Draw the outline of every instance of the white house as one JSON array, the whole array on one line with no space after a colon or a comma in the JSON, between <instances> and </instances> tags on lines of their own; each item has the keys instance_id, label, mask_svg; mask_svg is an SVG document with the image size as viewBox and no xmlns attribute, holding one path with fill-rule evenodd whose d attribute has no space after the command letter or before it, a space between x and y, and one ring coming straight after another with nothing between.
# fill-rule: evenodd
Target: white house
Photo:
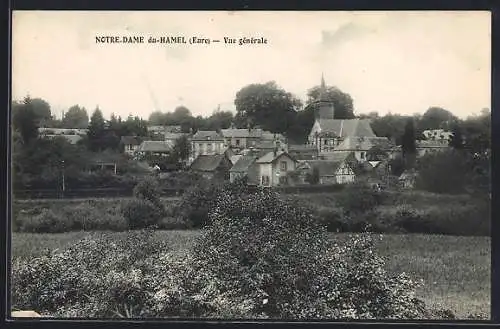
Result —
<instances>
[{"instance_id":1,"label":"white house","mask_svg":"<svg viewBox=\"0 0 500 329\"><path fill-rule=\"evenodd\" d=\"M297 161L287 153L282 151L272 151L257 159L255 162L258 167L260 185L265 186L275 186L288 184L288 173L296 170Z\"/></svg>"}]
</instances>

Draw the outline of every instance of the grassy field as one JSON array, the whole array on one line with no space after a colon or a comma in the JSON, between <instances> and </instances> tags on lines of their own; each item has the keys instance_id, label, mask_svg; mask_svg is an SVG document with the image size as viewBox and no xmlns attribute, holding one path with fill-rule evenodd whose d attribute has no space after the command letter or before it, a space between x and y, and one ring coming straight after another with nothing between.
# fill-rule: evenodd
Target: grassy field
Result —
<instances>
[{"instance_id":1,"label":"grassy field","mask_svg":"<svg viewBox=\"0 0 500 329\"><path fill-rule=\"evenodd\" d=\"M454 312L457 317L464 318L471 314L480 314L489 318L490 310L490 238L484 237L464 237L415 234L411 235L384 235L381 241L377 242L378 253L386 259L387 270L394 273L407 272L415 278L422 278L426 284L419 292L419 296L431 306L449 309ZM72 232L59 234L38 234L14 233L12 237L12 251L13 257L33 257L42 253L44 249L62 249L69 244L89 234L85 232ZM195 231L158 231L158 238L169 240L171 249L180 252L186 251L192 244L199 232ZM349 234L332 234L331 237L341 242L349 239ZM110 233L118 237L127 233Z\"/></svg>"}]
</instances>

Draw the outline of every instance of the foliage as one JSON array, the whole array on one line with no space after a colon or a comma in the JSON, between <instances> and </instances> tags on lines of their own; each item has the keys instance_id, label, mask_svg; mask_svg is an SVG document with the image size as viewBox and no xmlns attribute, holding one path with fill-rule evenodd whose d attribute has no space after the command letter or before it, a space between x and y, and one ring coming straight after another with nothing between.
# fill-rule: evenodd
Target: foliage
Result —
<instances>
[{"instance_id":1,"label":"foliage","mask_svg":"<svg viewBox=\"0 0 500 329\"><path fill-rule=\"evenodd\" d=\"M315 185L319 183L320 179L319 170L317 167L313 167L312 170L312 172L308 172L306 175L305 181L309 183Z\"/></svg>"},{"instance_id":2,"label":"foliage","mask_svg":"<svg viewBox=\"0 0 500 329\"><path fill-rule=\"evenodd\" d=\"M236 119L240 127L245 127L249 124L251 126L259 126L263 129L275 133L282 133L286 132L289 125L294 122L296 114L296 109L300 107L300 101L290 93L280 88L275 82L271 81L264 84L251 84L242 88L237 92L235 102L237 114Z\"/></svg>"},{"instance_id":3,"label":"foliage","mask_svg":"<svg viewBox=\"0 0 500 329\"><path fill-rule=\"evenodd\" d=\"M13 306L22 309L34 309L44 314L69 317L118 317L147 315L154 295L151 290L160 284L161 280L171 273L164 266L169 264L162 259L167 246L164 241L154 239L152 233L147 231L130 232L124 239L116 241L105 235L97 235L88 237L76 243L64 251L57 251L29 260L15 260L13 264Z\"/></svg>"},{"instance_id":4,"label":"foliage","mask_svg":"<svg viewBox=\"0 0 500 329\"><path fill-rule=\"evenodd\" d=\"M189 140L187 136L182 136L176 140L174 145L173 147L173 151L171 156L174 163L185 162L189 157L191 150L191 145Z\"/></svg>"},{"instance_id":5,"label":"foliage","mask_svg":"<svg viewBox=\"0 0 500 329\"><path fill-rule=\"evenodd\" d=\"M419 121L418 126L418 130L421 131L427 130L440 129L449 130L454 123L459 119L449 111L439 107L430 107L422 116Z\"/></svg>"},{"instance_id":6,"label":"foliage","mask_svg":"<svg viewBox=\"0 0 500 329\"><path fill-rule=\"evenodd\" d=\"M335 112L335 119L354 119L353 104L353 99L349 94L344 92L338 88L331 86L326 88L326 91L323 92L321 86L316 86L308 90L307 95L308 98L305 105L310 105L319 100L321 94L322 96L322 100L332 102L334 106Z\"/></svg>"},{"instance_id":7,"label":"foliage","mask_svg":"<svg viewBox=\"0 0 500 329\"><path fill-rule=\"evenodd\" d=\"M93 113L90 119L90 123L89 123L87 136L88 136L89 149L92 151L97 151L101 150L103 145L101 143L104 136L106 132L105 123L103 115L100 109L96 108Z\"/></svg>"},{"instance_id":8,"label":"foliage","mask_svg":"<svg viewBox=\"0 0 500 329\"><path fill-rule=\"evenodd\" d=\"M164 209L160 199L161 190L160 186L157 180L150 176L146 177L135 186L133 192L135 198L148 201L155 205L160 209Z\"/></svg>"},{"instance_id":9,"label":"foliage","mask_svg":"<svg viewBox=\"0 0 500 329\"><path fill-rule=\"evenodd\" d=\"M427 154L418 160L418 174L416 182L417 188L431 192L440 193L464 193L467 182L467 176L471 174L471 169L467 161L467 155L463 152L452 150L440 152L433 154Z\"/></svg>"},{"instance_id":10,"label":"foliage","mask_svg":"<svg viewBox=\"0 0 500 329\"><path fill-rule=\"evenodd\" d=\"M122 213L128 224L128 228L133 230L134 229L150 228L151 227L156 226L162 217L163 213L155 204L148 200L142 199L133 199L128 202L122 207Z\"/></svg>"},{"instance_id":11,"label":"foliage","mask_svg":"<svg viewBox=\"0 0 500 329\"><path fill-rule=\"evenodd\" d=\"M31 98L28 95L21 104L16 103L11 107L13 107L12 112L13 112L12 123L14 130L18 131L22 140L23 144L27 145L38 137L38 129L40 122L40 117L36 112Z\"/></svg>"},{"instance_id":12,"label":"foliage","mask_svg":"<svg viewBox=\"0 0 500 329\"><path fill-rule=\"evenodd\" d=\"M67 112L66 111L62 120L62 125L66 128L87 128L89 124L89 117L87 112L85 108L77 105L73 105L75 106L70 107Z\"/></svg>"},{"instance_id":13,"label":"foliage","mask_svg":"<svg viewBox=\"0 0 500 329\"><path fill-rule=\"evenodd\" d=\"M361 182L357 183L351 184L347 186L338 194L336 201L337 205L342 208L349 214L363 213L371 210L375 207L383 203L386 194L381 191L377 191L371 188L365 184Z\"/></svg>"},{"instance_id":14,"label":"foliage","mask_svg":"<svg viewBox=\"0 0 500 329\"><path fill-rule=\"evenodd\" d=\"M407 169L413 168L415 162L416 154L416 146L415 137L414 124L411 118L407 120L404 133L402 137L402 153L405 166L406 170Z\"/></svg>"},{"instance_id":15,"label":"foliage","mask_svg":"<svg viewBox=\"0 0 500 329\"><path fill-rule=\"evenodd\" d=\"M221 194L217 205L210 214L212 223L195 246L195 260L211 278L213 297L209 298L217 316L228 317L261 318L292 318L297 319L320 318L415 318L423 315L422 303L414 298L415 283L403 275L393 278L385 272L383 261L374 254L372 241L366 236L354 240L343 246L331 245L324 230L307 209L281 198L270 190L263 190L243 198L227 193Z\"/></svg>"}]
</instances>

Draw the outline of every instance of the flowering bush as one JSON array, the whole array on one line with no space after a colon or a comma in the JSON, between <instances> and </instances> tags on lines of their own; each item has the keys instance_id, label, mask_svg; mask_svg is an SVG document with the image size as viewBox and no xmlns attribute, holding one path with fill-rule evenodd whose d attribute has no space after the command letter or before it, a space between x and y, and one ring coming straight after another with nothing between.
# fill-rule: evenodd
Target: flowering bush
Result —
<instances>
[{"instance_id":1,"label":"flowering bush","mask_svg":"<svg viewBox=\"0 0 500 329\"><path fill-rule=\"evenodd\" d=\"M193 258L211 279L211 291L217 291L216 299L209 302L220 316L255 318L416 318L424 315L423 303L414 297L416 284L404 275L392 277L385 272L383 261L375 255L372 241L368 235L362 236L341 247L331 244L325 230L308 209L281 198L275 193L263 190L243 198L227 192L220 195L216 206L210 214L211 223L195 246Z\"/></svg>"}]
</instances>

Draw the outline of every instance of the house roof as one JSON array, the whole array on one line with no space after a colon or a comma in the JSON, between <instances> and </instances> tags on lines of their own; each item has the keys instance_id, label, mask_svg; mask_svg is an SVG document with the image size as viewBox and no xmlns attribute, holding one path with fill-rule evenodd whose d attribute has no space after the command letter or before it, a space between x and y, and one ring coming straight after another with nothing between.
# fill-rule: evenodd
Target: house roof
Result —
<instances>
[{"instance_id":1,"label":"house roof","mask_svg":"<svg viewBox=\"0 0 500 329\"><path fill-rule=\"evenodd\" d=\"M416 147L419 148L445 148L449 147L449 146L446 140L441 141L437 140L417 140L416 143Z\"/></svg>"},{"instance_id":2,"label":"house roof","mask_svg":"<svg viewBox=\"0 0 500 329\"><path fill-rule=\"evenodd\" d=\"M231 162L233 165L237 163L236 162L244 155L232 155L229 157Z\"/></svg>"},{"instance_id":3,"label":"house roof","mask_svg":"<svg viewBox=\"0 0 500 329\"><path fill-rule=\"evenodd\" d=\"M322 160L336 161L355 160L354 152L350 151L331 151L329 152L323 152L320 156L324 159Z\"/></svg>"},{"instance_id":4,"label":"house roof","mask_svg":"<svg viewBox=\"0 0 500 329\"><path fill-rule=\"evenodd\" d=\"M292 157L288 154L289 153L283 151L279 151L275 153L274 151L271 151L260 157L256 162L259 163L271 163L278 159L280 157L284 155L285 156L287 156L294 161L297 161Z\"/></svg>"},{"instance_id":5,"label":"house roof","mask_svg":"<svg viewBox=\"0 0 500 329\"><path fill-rule=\"evenodd\" d=\"M165 140L175 140L182 137L188 135L185 133L167 132L164 135Z\"/></svg>"},{"instance_id":6,"label":"house roof","mask_svg":"<svg viewBox=\"0 0 500 329\"><path fill-rule=\"evenodd\" d=\"M170 144L165 142L166 141L143 141L140 145L138 149L139 152L156 152L160 153L165 152L170 152L172 148L171 148Z\"/></svg>"},{"instance_id":7,"label":"house roof","mask_svg":"<svg viewBox=\"0 0 500 329\"><path fill-rule=\"evenodd\" d=\"M69 143L73 144L77 144L77 142L83 139L83 137L79 135L60 135L56 134L50 135L46 134L48 135L44 135L44 137L51 138L65 138Z\"/></svg>"},{"instance_id":8,"label":"house roof","mask_svg":"<svg viewBox=\"0 0 500 329\"><path fill-rule=\"evenodd\" d=\"M193 162L190 166L191 171L192 170L210 172L216 170L220 165L223 160L228 158L226 156L222 154L223 155L199 155Z\"/></svg>"},{"instance_id":9,"label":"house roof","mask_svg":"<svg viewBox=\"0 0 500 329\"><path fill-rule=\"evenodd\" d=\"M301 144L289 144L288 147L289 152L295 151L296 152L317 152L317 146L313 145Z\"/></svg>"},{"instance_id":10,"label":"house roof","mask_svg":"<svg viewBox=\"0 0 500 329\"><path fill-rule=\"evenodd\" d=\"M199 130L192 138L192 140L197 140L195 141L204 140L208 140L223 141L224 139L222 135L215 131L205 131Z\"/></svg>"},{"instance_id":11,"label":"house roof","mask_svg":"<svg viewBox=\"0 0 500 329\"><path fill-rule=\"evenodd\" d=\"M251 155L244 155L246 156L241 156L239 159L230 170L230 172L244 172L248 171L248 169L258 158L257 156Z\"/></svg>"},{"instance_id":12,"label":"house roof","mask_svg":"<svg viewBox=\"0 0 500 329\"><path fill-rule=\"evenodd\" d=\"M140 145L141 143L141 138L136 136L122 136L121 139L121 144L128 145Z\"/></svg>"},{"instance_id":13,"label":"house roof","mask_svg":"<svg viewBox=\"0 0 500 329\"><path fill-rule=\"evenodd\" d=\"M391 141L386 137L367 137L349 136L344 139L336 148L336 150L348 151L355 150L364 150L366 151L371 149L377 147L383 150L389 150L393 145Z\"/></svg>"},{"instance_id":14,"label":"house roof","mask_svg":"<svg viewBox=\"0 0 500 329\"><path fill-rule=\"evenodd\" d=\"M228 138L260 138L262 135L262 129L258 128L254 129L239 129L231 128L229 129L221 129L221 133L223 137Z\"/></svg>"},{"instance_id":15,"label":"house roof","mask_svg":"<svg viewBox=\"0 0 500 329\"><path fill-rule=\"evenodd\" d=\"M329 133L339 137L357 136L358 137L376 137L372 129L370 124L370 120L366 119L345 119L347 120L339 119L317 119L321 129L321 133Z\"/></svg>"}]
</instances>

